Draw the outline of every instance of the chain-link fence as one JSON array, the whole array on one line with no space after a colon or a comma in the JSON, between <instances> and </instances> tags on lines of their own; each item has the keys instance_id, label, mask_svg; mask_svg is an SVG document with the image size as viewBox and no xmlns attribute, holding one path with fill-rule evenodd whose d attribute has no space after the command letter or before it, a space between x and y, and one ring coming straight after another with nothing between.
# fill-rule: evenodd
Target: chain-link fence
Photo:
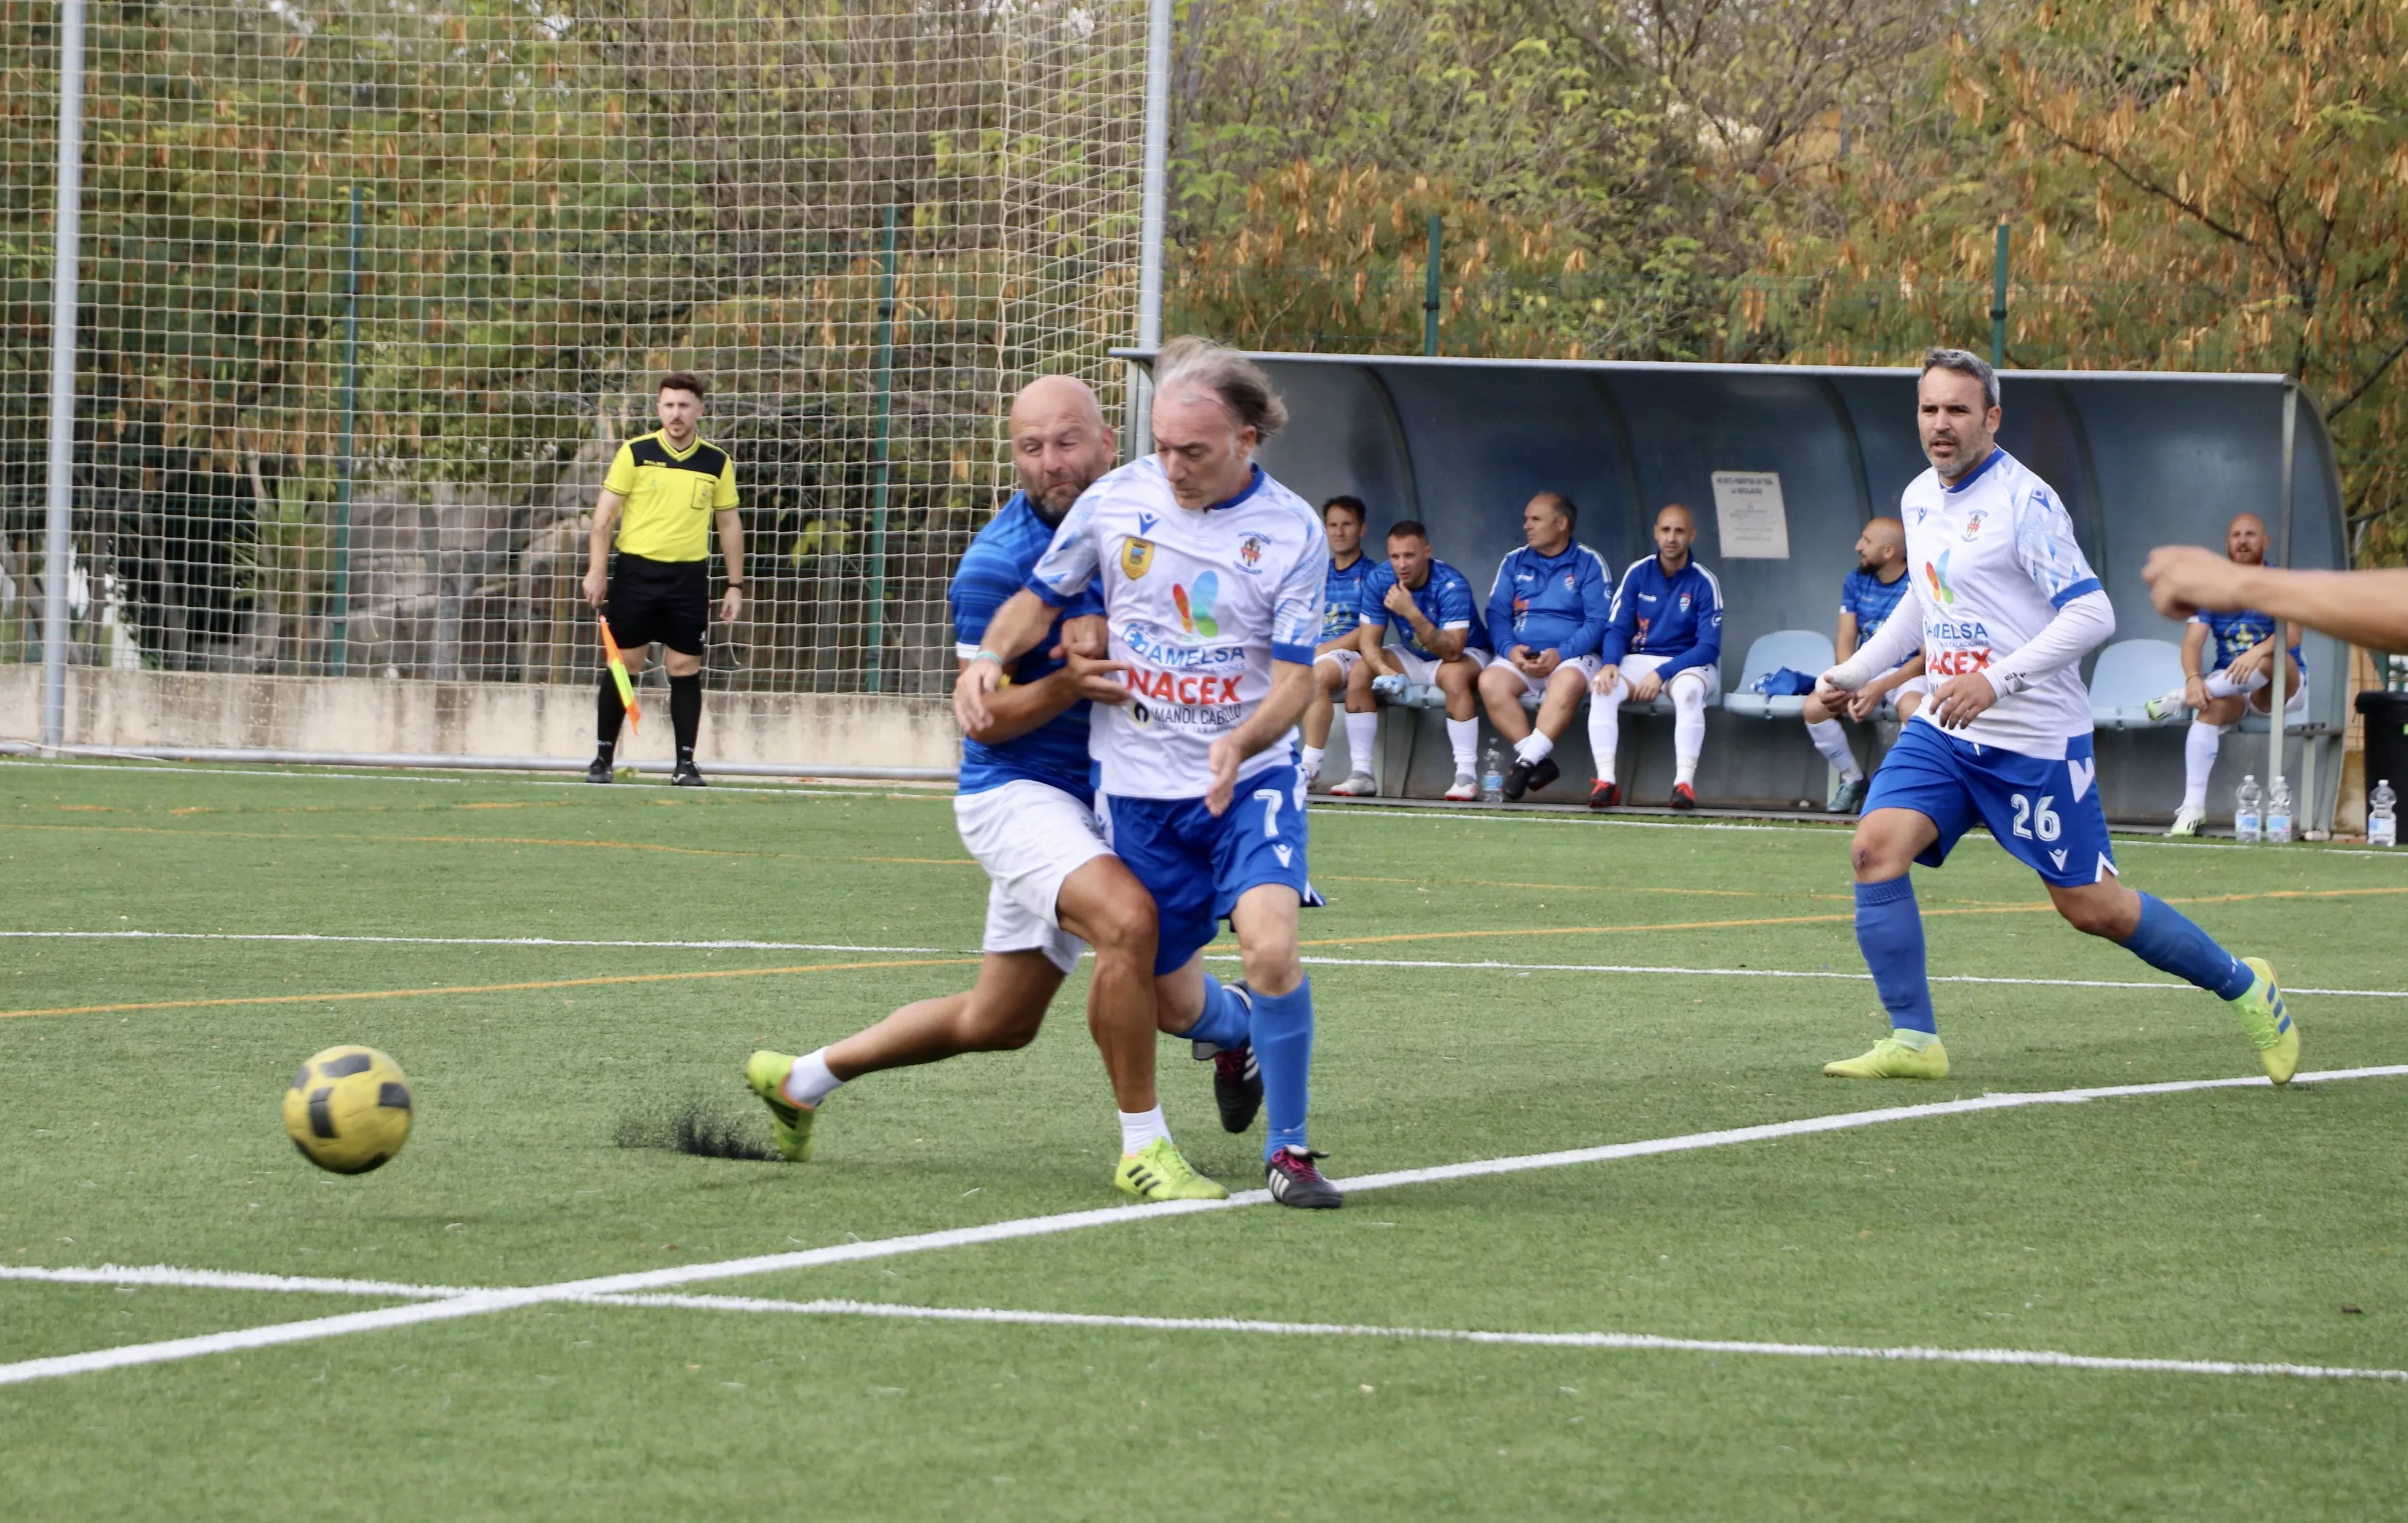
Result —
<instances>
[{"instance_id":1,"label":"chain-link fence","mask_svg":"<svg viewBox=\"0 0 2408 1523\"><path fill-rule=\"evenodd\" d=\"M711 658L718 684L761 690L929 692L951 681L943 585L964 544L1009 490L999 420L1011 391L1040 370L1082 373L1116 403L1122 372L1104 351L1134 330L1145 14L1137 0L706 0L545 7L502 0L205 0L99 4L89 11L72 605L75 663L164 670L581 682L595 670L593 621L579 594L587 516L617 443L651 429L654 377L671 367L700 371L714 388L701 432L736 459L749 543L752 607ZM56 7L0 7L0 661L37 660L57 68Z\"/></svg>"}]
</instances>

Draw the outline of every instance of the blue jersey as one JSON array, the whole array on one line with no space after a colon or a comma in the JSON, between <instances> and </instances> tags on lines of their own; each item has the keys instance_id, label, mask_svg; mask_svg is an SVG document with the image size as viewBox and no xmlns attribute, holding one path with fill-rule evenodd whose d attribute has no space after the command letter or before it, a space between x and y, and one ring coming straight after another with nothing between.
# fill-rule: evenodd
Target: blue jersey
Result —
<instances>
[{"instance_id":1,"label":"blue jersey","mask_svg":"<svg viewBox=\"0 0 2408 1523\"><path fill-rule=\"evenodd\" d=\"M1365 604L1363 591L1375 567L1385 564L1359 553L1352 564L1341 569L1332 560L1325 581L1325 614L1318 643L1325 644L1350 634L1358 627L1361 613L1367 606L1376 610L1377 603Z\"/></svg>"},{"instance_id":2,"label":"blue jersey","mask_svg":"<svg viewBox=\"0 0 2408 1523\"><path fill-rule=\"evenodd\" d=\"M2209 631L2210 660L2204 665L2209 673L2221 670L2276 632L2276 620L2269 615L2254 610L2239 610L2228 613L2199 612L2189 621L2204 625ZM2299 647L2290 647L2290 655L2304 669L2304 661Z\"/></svg>"},{"instance_id":3,"label":"blue jersey","mask_svg":"<svg viewBox=\"0 0 2408 1523\"><path fill-rule=\"evenodd\" d=\"M1016 493L968 546L947 590L960 658L975 655L992 618L1023 586L1054 537L1054 528L1039 516L1022 493ZM1015 780L1032 780L1058 788L1089 804L1093 797L1088 703L1082 700L1033 731L993 746L965 738L958 790L966 794L987 790ZM1010 668L1009 681L1020 685L1039 680L1065 664L1046 655L1059 643L1062 619L1102 612L1099 589L1092 588L1066 604L1042 640Z\"/></svg>"},{"instance_id":4,"label":"blue jersey","mask_svg":"<svg viewBox=\"0 0 2408 1523\"><path fill-rule=\"evenodd\" d=\"M1471 586L1459 571L1433 557L1425 584L1412 592L1412 599L1426 619L1443 631L1465 631L1467 649L1492 650ZM1363 624L1387 626L1383 643L1398 644L1421 659L1436 661L1438 656L1422 646L1409 621L1383 606L1387 591L1398 584L1393 566L1383 560L1364 581L1360 618Z\"/></svg>"},{"instance_id":5,"label":"blue jersey","mask_svg":"<svg viewBox=\"0 0 2408 1523\"><path fill-rule=\"evenodd\" d=\"M1692 559L1676 575L1666 576L1658 557L1651 554L1629 566L1617 588L1612 619L1598 651L1604 664L1617 666L1627 654L1650 654L1665 658L1656 674L1666 679L1685 669L1716 667L1719 661L1724 605L1715 576Z\"/></svg>"},{"instance_id":6,"label":"blue jersey","mask_svg":"<svg viewBox=\"0 0 2408 1523\"><path fill-rule=\"evenodd\" d=\"M1862 648L1887 619L1911 590L1913 583L1902 568L1899 576L1885 584L1876 576L1859 569L1849 574L1843 585L1840 612L1856 617L1857 648Z\"/></svg>"},{"instance_id":7,"label":"blue jersey","mask_svg":"<svg viewBox=\"0 0 2408 1523\"><path fill-rule=\"evenodd\" d=\"M1558 555L1548 557L1526 546L1509 553L1500 562L1486 608L1486 624L1498 642L1500 655L1520 645L1535 653L1554 649L1565 660L1595 654L1612 615L1611 576L1598 554L1585 547L1571 543Z\"/></svg>"}]
</instances>

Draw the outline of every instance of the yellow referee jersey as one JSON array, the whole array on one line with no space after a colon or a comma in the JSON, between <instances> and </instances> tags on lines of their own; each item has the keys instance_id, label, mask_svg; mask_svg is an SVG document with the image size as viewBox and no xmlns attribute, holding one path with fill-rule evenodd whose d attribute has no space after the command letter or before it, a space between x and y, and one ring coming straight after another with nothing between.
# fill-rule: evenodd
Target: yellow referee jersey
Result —
<instances>
[{"instance_id":1,"label":"yellow referee jersey","mask_svg":"<svg viewBox=\"0 0 2408 1523\"><path fill-rule=\"evenodd\" d=\"M736 509L738 499L732 459L725 450L696 436L682 454L669 445L662 430L623 443L603 483L605 490L626 499L616 527L615 545L619 551L663 562L708 560L713 512Z\"/></svg>"}]
</instances>

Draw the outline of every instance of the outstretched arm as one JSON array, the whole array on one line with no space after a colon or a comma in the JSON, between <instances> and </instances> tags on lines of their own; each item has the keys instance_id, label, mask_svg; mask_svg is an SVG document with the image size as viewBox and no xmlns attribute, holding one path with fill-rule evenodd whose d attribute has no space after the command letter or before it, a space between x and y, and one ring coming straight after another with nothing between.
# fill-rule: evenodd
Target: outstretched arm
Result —
<instances>
[{"instance_id":1,"label":"outstretched arm","mask_svg":"<svg viewBox=\"0 0 2408 1523\"><path fill-rule=\"evenodd\" d=\"M2408 568L2359 572L2296 571L2237 564L2211 551L2194 547L2165 547L2153 550L2142 572L2157 608L2169 617L2186 617L2200 610L2225 611L2250 608L2296 622L2349 643L2385 650L2408 649Z\"/></svg>"}]
</instances>

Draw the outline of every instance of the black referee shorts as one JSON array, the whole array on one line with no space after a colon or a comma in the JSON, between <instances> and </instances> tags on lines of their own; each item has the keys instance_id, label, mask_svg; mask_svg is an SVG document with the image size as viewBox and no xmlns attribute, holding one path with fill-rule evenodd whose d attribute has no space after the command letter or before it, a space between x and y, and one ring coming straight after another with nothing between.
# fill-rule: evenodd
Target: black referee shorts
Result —
<instances>
[{"instance_id":1,"label":"black referee shorts","mask_svg":"<svg viewBox=\"0 0 2408 1523\"><path fill-rule=\"evenodd\" d=\"M703 654L710 619L709 561L661 562L620 552L608 589L605 613L614 643L634 657L656 641L670 650L697 657Z\"/></svg>"}]
</instances>

